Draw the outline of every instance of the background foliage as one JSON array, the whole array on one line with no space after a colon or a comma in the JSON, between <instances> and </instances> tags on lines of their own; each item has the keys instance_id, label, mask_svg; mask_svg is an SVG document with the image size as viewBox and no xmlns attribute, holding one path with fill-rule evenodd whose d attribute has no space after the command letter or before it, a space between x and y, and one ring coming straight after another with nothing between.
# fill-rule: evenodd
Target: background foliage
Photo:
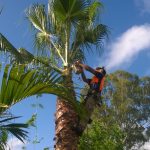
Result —
<instances>
[{"instance_id":1,"label":"background foliage","mask_svg":"<svg viewBox=\"0 0 150 150\"><path fill-rule=\"evenodd\" d=\"M90 149L99 149L106 150L112 149L116 150L125 148L126 149L130 149L135 145L140 147L145 142L149 140L150 132L150 118L149 120L150 112L150 77L146 77L140 78L136 75L123 71L117 71L107 76L106 86L103 92L103 105L94 113L93 118L93 122L88 128L86 132L85 132L80 140L79 149L85 149L88 144Z\"/></svg>"}]
</instances>

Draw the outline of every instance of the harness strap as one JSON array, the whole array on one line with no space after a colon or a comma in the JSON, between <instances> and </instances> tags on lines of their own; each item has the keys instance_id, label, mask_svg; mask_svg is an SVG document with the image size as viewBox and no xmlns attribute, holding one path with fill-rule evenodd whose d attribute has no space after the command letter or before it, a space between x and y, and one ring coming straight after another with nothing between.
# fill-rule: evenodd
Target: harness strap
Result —
<instances>
[{"instance_id":1,"label":"harness strap","mask_svg":"<svg viewBox=\"0 0 150 150\"><path fill-rule=\"evenodd\" d=\"M99 78L98 81L98 90L100 90L100 89L101 82L103 78ZM98 91L100 92L102 91Z\"/></svg>"},{"instance_id":2,"label":"harness strap","mask_svg":"<svg viewBox=\"0 0 150 150\"><path fill-rule=\"evenodd\" d=\"M92 88L96 90L94 91L101 92L104 86L104 84L105 76L101 77L103 78L99 78L95 76L92 78L92 81L90 81L90 85L95 88ZM95 84L96 84L96 85L95 86Z\"/></svg>"}]
</instances>

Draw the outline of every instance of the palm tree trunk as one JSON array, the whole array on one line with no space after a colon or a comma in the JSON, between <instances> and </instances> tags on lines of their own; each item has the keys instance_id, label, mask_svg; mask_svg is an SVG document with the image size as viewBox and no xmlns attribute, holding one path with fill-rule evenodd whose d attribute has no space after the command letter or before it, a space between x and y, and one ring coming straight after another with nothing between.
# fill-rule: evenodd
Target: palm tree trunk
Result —
<instances>
[{"instance_id":1,"label":"palm tree trunk","mask_svg":"<svg viewBox=\"0 0 150 150\"><path fill-rule=\"evenodd\" d=\"M79 136L76 130L75 130L76 128L79 124L78 114L76 112L73 106L68 102L58 97L57 100L56 108L55 123L55 150L77 150L77 147ZM70 73L66 76L64 76L64 84L65 86L70 88L71 89L70 91L72 94L75 102L75 99L76 101L75 95L72 78L72 74L70 69L69 72Z\"/></svg>"},{"instance_id":2,"label":"palm tree trunk","mask_svg":"<svg viewBox=\"0 0 150 150\"><path fill-rule=\"evenodd\" d=\"M56 116L55 127L55 140L56 144L55 146L55 150L77 150L77 146L79 137L75 129L78 124L78 116L76 112L75 112L73 107L67 102L58 98L57 100L56 109L56 113L55 118Z\"/></svg>"}]
</instances>

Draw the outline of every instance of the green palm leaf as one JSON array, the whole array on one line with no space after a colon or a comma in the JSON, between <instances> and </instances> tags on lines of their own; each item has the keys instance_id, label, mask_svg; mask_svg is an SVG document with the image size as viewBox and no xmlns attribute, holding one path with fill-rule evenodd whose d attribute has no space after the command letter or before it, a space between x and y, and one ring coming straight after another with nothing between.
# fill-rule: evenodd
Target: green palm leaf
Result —
<instances>
[{"instance_id":1,"label":"green palm leaf","mask_svg":"<svg viewBox=\"0 0 150 150\"><path fill-rule=\"evenodd\" d=\"M10 59L15 63L26 63L24 62L28 63L26 62L30 63L34 58L34 56L29 52L23 48L16 49L7 39L5 36L0 33L0 51L2 52L6 52L11 54L11 56L14 56Z\"/></svg>"},{"instance_id":2,"label":"green palm leaf","mask_svg":"<svg viewBox=\"0 0 150 150\"><path fill-rule=\"evenodd\" d=\"M54 26L51 26L51 22L49 22L48 17L46 14L45 9L43 5L38 5L38 4L31 6L26 12L28 20L30 21L32 26L36 29L35 38L35 45L38 49L43 50L45 48L46 51L48 48L48 52L45 51L39 54L49 54L50 52L50 55L54 53L64 62L62 63L65 63L64 59L61 53L61 47L60 45L55 38L54 29L53 31ZM51 52L49 50L50 48Z\"/></svg>"},{"instance_id":3,"label":"green palm leaf","mask_svg":"<svg viewBox=\"0 0 150 150\"><path fill-rule=\"evenodd\" d=\"M0 128L0 148L1 150L5 150L5 148L7 145L8 134L7 133L5 130L1 130Z\"/></svg>"},{"instance_id":4,"label":"green palm leaf","mask_svg":"<svg viewBox=\"0 0 150 150\"><path fill-rule=\"evenodd\" d=\"M84 50L83 52L82 49L78 48L74 49L72 49L69 53L69 60L68 60L71 64L75 64L73 63L76 62L78 60L80 60L84 62L85 60Z\"/></svg>"},{"instance_id":5,"label":"green palm leaf","mask_svg":"<svg viewBox=\"0 0 150 150\"><path fill-rule=\"evenodd\" d=\"M1 150L5 150L5 149L7 145L8 134L11 134L17 138L21 141L24 142L24 141L27 137L27 133L29 133L25 130L23 130L28 128L28 124L18 123L10 123L11 121L15 119L19 118L21 117L10 117L9 115L9 117L5 119L1 119L0 122L0 148ZM1 113L1 117L3 118L3 116Z\"/></svg>"},{"instance_id":6,"label":"green palm leaf","mask_svg":"<svg viewBox=\"0 0 150 150\"><path fill-rule=\"evenodd\" d=\"M10 123L12 124L2 125L1 128L0 126L1 130L5 130L10 133L16 137L21 141L24 142L24 139L28 138L27 137L27 133L29 133L21 128L26 128L29 126L27 124L17 123Z\"/></svg>"},{"instance_id":7,"label":"green palm leaf","mask_svg":"<svg viewBox=\"0 0 150 150\"><path fill-rule=\"evenodd\" d=\"M55 19L61 22L66 22L66 24L69 20L70 23L73 23L79 20L84 18L85 20L85 15L87 12L88 2L85 0L80 1L82 0L54 0L56 1L52 1L51 5L50 3L51 12L55 17Z\"/></svg>"},{"instance_id":8,"label":"green palm leaf","mask_svg":"<svg viewBox=\"0 0 150 150\"><path fill-rule=\"evenodd\" d=\"M96 23L96 20L98 22L97 18L98 19L99 19L99 15L101 10L103 6L102 3L101 3L98 1L94 1L89 5L88 10L88 20L87 25L94 25L92 24Z\"/></svg>"},{"instance_id":9,"label":"green palm leaf","mask_svg":"<svg viewBox=\"0 0 150 150\"><path fill-rule=\"evenodd\" d=\"M90 47L93 45L101 45L103 43L103 39L108 35L108 30L107 26L100 24L95 27L89 27L85 29L83 29L83 25L81 25L78 29L76 36L76 38L75 43L71 44L73 45L73 49L75 49L79 47L79 46L83 46Z\"/></svg>"},{"instance_id":10,"label":"green palm leaf","mask_svg":"<svg viewBox=\"0 0 150 150\"><path fill-rule=\"evenodd\" d=\"M47 28L48 26L47 21L47 17L45 11L45 7L46 6L37 4L32 6L28 9L27 8L27 12L26 10L27 17L35 28L38 30L42 32L46 32L48 28Z\"/></svg>"},{"instance_id":11,"label":"green palm leaf","mask_svg":"<svg viewBox=\"0 0 150 150\"><path fill-rule=\"evenodd\" d=\"M17 49L3 36L0 32L0 51L8 52L12 52L10 53L12 54L16 57L17 61L21 61L21 56Z\"/></svg>"},{"instance_id":12,"label":"green palm leaf","mask_svg":"<svg viewBox=\"0 0 150 150\"><path fill-rule=\"evenodd\" d=\"M2 82L0 90L0 103L8 107L0 107L0 112L2 112L9 108L11 106L20 101L30 96L41 94L45 93L54 94L73 102L74 98L73 97L70 93L70 89L66 88L62 85L62 77L55 71L51 69L47 68L46 67L44 71L43 68L38 70L26 70L26 65L14 66L7 65L4 70L3 79L2 77Z\"/></svg>"},{"instance_id":13,"label":"green palm leaf","mask_svg":"<svg viewBox=\"0 0 150 150\"><path fill-rule=\"evenodd\" d=\"M9 55L14 57L10 59L14 61L12 61L10 62L14 64L19 63L24 64L28 64L32 63L32 66L33 64L36 69L36 66L40 64L41 65L52 68L56 71L60 73L63 71L60 69L55 65L53 63L51 60L51 59L40 56L35 56L25 49L23 48L16 49L1 33L0 35L0 51L5 52L10 54L12 55Z\"/></svg>"},{"instance_id":14,"label":"green palm leaf","mask_svg":"<svg viewBox=\"0 0 150 150\"><path fill-rule=\"evenodd\" d=\"M48 19L45 9L45 6L44 5L36 4L34 5L33 5L26 10L26 14L28 19L30 22L32 27L34 27L37 31L35 37L35 46L39 49L41 50L50 45L50 36L51 34L49 28L50 27L47 19Z\"/></svg>"}]
</instances>

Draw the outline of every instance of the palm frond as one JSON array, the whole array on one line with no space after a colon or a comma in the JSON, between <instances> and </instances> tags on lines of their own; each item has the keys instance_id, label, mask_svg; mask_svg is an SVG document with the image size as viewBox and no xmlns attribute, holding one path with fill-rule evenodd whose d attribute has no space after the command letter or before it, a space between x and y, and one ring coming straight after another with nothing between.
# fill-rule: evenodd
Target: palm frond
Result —
<instances>
[{"instance_id":1,"label":"palm frond","mask_svg":"<svg viewBox=\"0 0 150 150\"><path fill-rule=\"evenodd\" d=\"M93 52L93 45L95 45L98 51L98 53L100 49L103 44L105 38L109 36L108 35L109 31L107 26L102 24L98 24L99 22L100 21L96 19L99 19L100 13L97 13L101 11L102 5L103 4L96 0L94 1L90 1L87 10L88 8L87 17L88 15L88 19L84 20L80 20L77 25L75 29L75 33L74 37L72 41L73 41L72 45L72 49L85 49L89 51Z\"/></svg>"},{"instance_id":2,"label":"palm frond","mask_svg":"<svg viewBox=\"0 0 150 150\"><path fill-rule=\"evenodd\" d=\"M99 2L99 1L95 1L91 3L88 8L88 17L89 17L87 21L87 27L89 25L93 25L93 23L95 23L99 21L100 20L96 20L99 19L100 13L101 10L103 6L102 3Z\"/></svg>"},{"instance_id":3,"label":"palm frond","mask_svg":"<svg viewBox=\"0 0 150 150\"><path fill-rule=\"evenodd\" d=\"M52 54L50 58L49 58L41 56L34 57L35 62L36 61L35 66L38 65L36 63L40 63L42 65L40 66L47 67L53 69L60 74L61 74L63 70L61 68L57 67L57 65L56 60L52 60L55 58Z\"/></svg>"},{"instance_id":4,"label":"palm frond","mask_svg":"<svg viewBox=\"0 0 150 150\"><path fill-rule=\"evenodd\" d=\"M18 50L21 56L23 61L21 62L25 63L29 63L34 59L34 55L32 54L24 48L19 48Z\"/></svg>"},{"instance_id":5,"label":"palm frond","mask_svg":"<svg viewBox=\"0 0 150 150\"><path fill-rule=\"evenodd\" d=\"M1 150L5 150L7 145L8 134L7 131L3 130L0 129L0 148Z\"/></svg>"},{"instance_id":6,"label":"palm frond","mask_svg":"<svg viewBox=\"0 0 150 150\"><path fill-rule=\"evenodd\" d=\"M76 34L75 42L71 45L73 45L73 49L77 49L78 47L83 46L81 47L91 48L92 45L101 46L103 43L104 38L108 36L108 27L102 24L101 24L97 25L97 26L93 28L94 27L89 27L85 29L84 28L80 26L78 29L78 30Z\"/></svg>"},{"instance_id":7,"label":"palm frond","mask_svg":"<svg viewBox=\"0 0 150 150\"><path fill-rule=\"evenodd\" d=\"M29 133L22 128L26 128L29 126L27 124L19 123L10 123L12 124L2 125L1 124L1 129L6 131L10 133L16 137L21 141L24 142L24 139L28 138L27 137L27 133Z\"/></svg>"},{"instance_id":8,"label":"palm frond","mask_svg":"<svg viewBox=\"0 0 150 150\"><path fill-rule=\"evenodd\" d=\"M13 56L14 55L18 62L19 60L21 62L22 59L20 53L18 51L6 38L0 33L0 51L6 52L10 52Z\"/></svg>"},{"instance_id":9,"label":"palm frond","mask_svg":"<svg viewBox=\"0 0 150 150\"><path fill-rule=\"evenodd\" d=\"M45 93L52 94L59 96L62 98L66 99L71 102L72 101L74 100L73 96L71 94L70 89L66 88L62 85L62 77L55 71L51 69L47 68L46 67L44 71L43 68L36 70L26 70L25 65L15 66L13 66L7 65L5 68L2 80L2 82L0 90L0 103L9 107L2 107L0 108L0 112L3 112L11 106L20 101L30 96L41 94Z\"/></svg>"},{"instance_id":10,"label":"palm frond","mask_svg":"<svg viewBox=\"0 0 150 150\"><path fill-rule=\"evenodd\" d=\"M40 4L35 4L33 5L27 9L26 14L26 15L28 19L31 24L32 28L33 26L35 30L36 29L35 39L34 46L39 49L37 50L42 50L42 53L45 53L44 49L49 47L50 45L50 32L48 18L46 13L45 6Z\"/></svg>"},{"instance_id":11,"label":"palm frond","mask_svg":"<svg viewBox=\"0 0 150 150\"><path fill-rule=\"evenodd\" d=\"M36 4L34 5L33 5L26 10L26 14L28 19L33 27L41 32L47 32L48 27L47 20L47 16L45 11L45 7L44 5Z\"/></svg>"},{"instance_id":12,"label":"palm frond","mask_svg":"<svg viewBox=\"0 0 150 150\"><path fill-rule=\"evenodd\" d=\"M49 48L50 44L50 41L49 36L46 36L45 33L41 32L37 32L35 36L35 42L34 40L35 45L34 43L35 48L40 49L38 50L42 50L40 52L43 54L47 52L45 50ZM40 54L39 51L38 54Z\"/></svg>"},{"instance_id":13,"label":"palm frond","mask_svg":"<svg viewBox=\"0 0 150 150\"><path fill-rule=\"evenodd\" d=\"M53 2L52 0L51 7L51 12L54 17L55 15L55 19L59 22L67 23L68 22L73 23L79 20L84 18L84 20L87 13L88 2L85 0L54 0Z\"/></svg>"},{"instance_id":14,"label":"palm frond","mask_svg":"<svg viewBox=\"0 0 150 150\"><path fill-rule=\"evenodd\" d=\"M68 60L70 64L72 64L78 60L82 61L83 63L85 61L85 57L84 53L81 49L77 48L79 49L74 49L70 51L69 56L69 60Z\"/></svg>"},{"instance_id":15,"label":"palm frond","mask_svg":"<svg viewBox=\"0 0 150 150\"><path fill-rule=\"evenodd\" d=\"M95 28L89 28L86 32L84 39L83 43L84 41L84 43L97 44L97 45L102 43L104 38L108 35L108 27L102 24L97 25Z\"/></svg>"},{"instance_id":16,"label":"palm frond","mask_svg":"<svg viewBox=\"0 0 150 150\"><path fill-rule=\"evenodd\" d=\"M21 141L23 142L27 137L27 133L29 133L23 129L29 128L28 127L28 124L18 123L11 123L9 122L15 119L19 118L21 117L8 117L8 118L1 120L0 121L0 130L1 132L5 132L6 134L10 134L10 133L14 135L16 137Z\"/></svg>"},{"instance_id":17,"label":"palm frond","mask_svg":"<svg viewBox=\"0 0 150 150\"><path fill-rule=\"evenodd\" d=\"M29 52L23 48L18 48L20 49L15 48L7 39L7 38L0 33L0 50L1 52L5 52L11 54L9 55L14 57L12 58L11 56L11 63L30 63L34 58L34 56Z\"/></svg>"},{"instance_id":18,"label":"palm frond","mask_svg":"<svg viewBox=\"0 0 150 150\"><path fill-rule=\"evenodd\" d=\"M12 64L20 63L21 64L27 64L34 63L34 66L38 66L36 65L38 64L48 67L52 68L56 71L60 73L61 73L61 69L59 69L55 64L54 65L52 61L48 60L48 58L47 57L43 59L43 57L39 56L35 56L24 48L22 48L16 49L1 33L0 36L0 51L5 52L9 54L14 58L10 58L12 59L10 60ZM0 66L1 68L1 63Z\"/></svg>"},{"instance_id":19,"label":"palm frond","mask_svg":"<svg viewBox=\"0 0 150 150\"><path fill-rule=\"evenodd\" d=\"M0 120L0 124L5 123L11 120L13 120L21 117L19 116L17 117L9 117L5 119Z\"/></svg>"},{"instance_id":20,"label":"palm frond","mask_svg":"<svg viewBox=\"0 0 150 150\"><path fill-rule=\"evenodd\" d=\"M49 48L53 50L54 49L61 60L62 60L63 64L65 64L65 61L61 53L61 47L59 43L57 41L55 36L52 31L53 31L53 26L52 26L50 31L50 28L51 24L48 20L47 21L48 17L45 11L44 5L41 5L37 4L32 6L27 10L27 17L31 24L36 30L35 41L35 46L43 50L45 47L45 50L49 49Z\"/></svg>"}]
</instances>

